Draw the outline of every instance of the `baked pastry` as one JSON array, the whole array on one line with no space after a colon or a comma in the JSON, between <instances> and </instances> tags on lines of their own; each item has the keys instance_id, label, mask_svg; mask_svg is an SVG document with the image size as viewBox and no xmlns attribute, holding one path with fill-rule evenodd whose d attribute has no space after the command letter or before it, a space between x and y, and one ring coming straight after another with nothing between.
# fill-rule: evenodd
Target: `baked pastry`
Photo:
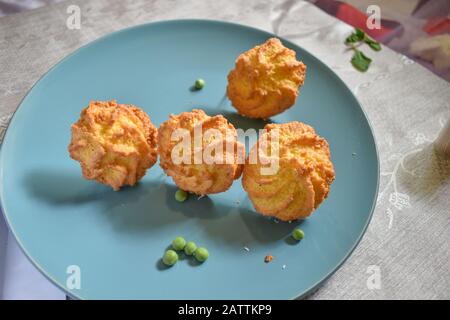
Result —
<instances>
[{"instance_id":1,"label":"baked pastry","mask_svg":"<svg viewBox=\"0 0 450 320\"><path fill-rule=\"evenodd\" d=\"M158 130L158 142L161 168L171 177L180 189L200 195L223 192L230 188L234 180L240 177L245 157L244 146L237 141L236 129L221 115L210 117L203 110L195 109L190 112L184 112L178 115L170 115L170 119L162 124Z\"/></svg>"},{"instance_id":2,"label":"baked pastry","mask_svg":"<svg viewBox=\"0 0 450 320\"><path fill-rule=\"evenodd\" d=\"M312 127L300 122L291 122L283 124L270 124L266 125L256 145L252 148L244 166L242 183L250 198L256 210L263 215L273 216L284 221L288 221L308 217L323 201L327 196L335 175L327 141L317 135Z\"/></svg>"},{"instance_id":3,"label":"baked pastry","mask_svg":"<svg viewBox=\"0 0 450 320\"><path fill-rule=\"evenodd\" d=\"M72 125L72 136L69 148L70 156L75 160L80 162L83 175L86 179L92 179L104 184L109 185L116 191L125 185L133 185L145 175L147 169L154 165L157 159L157 149L156 140L157 130L146 113L141 109L133 105L119 104L114 100L106 102L102 101L91 101L88 107L83 110L78 121Z\"/></svg>"},{"instance_id":4,"label":"baked pastry","mask_svg":"<svg viewBox=\"0 0 450 320\"><path fill-rule=\"evenodd\" d=\"M228 74L228 81L227 94L232 104L237 110L239 114L252 118L260 118L265 119L278 114L289 108L295 103L298 93L299 87L303 85L306 71L306 66L301 62L296 60L296 55L294 51L283 46L280 40L276 38L271 38L261 45L257 46L242 54L237 58L235 68Z\"/></svg>"}]
</instances>

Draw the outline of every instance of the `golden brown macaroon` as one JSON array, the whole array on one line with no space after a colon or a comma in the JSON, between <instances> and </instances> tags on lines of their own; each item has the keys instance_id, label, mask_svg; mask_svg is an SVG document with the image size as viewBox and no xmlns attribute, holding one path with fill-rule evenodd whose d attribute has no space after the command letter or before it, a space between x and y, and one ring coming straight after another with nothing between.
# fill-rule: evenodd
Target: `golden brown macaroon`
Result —
<instances>
[{"instance_id":1,"label":"golden brown macaroon","mask_svg":"<svg viewBox=\"0 0 450 320\"><path fill-rule=\"evenodd\" d=\"M317 135L312 127L300 122L292 122L283 124L267 124L256 145L252 148L243 170L243 186L257 211L264 215L273 216L284 221L288 221L308 217L322 202L327 196L335 175L327 141ZM263 172L264 167L266 171L270 166L276 169L271 172ZM274 161L270 165L269 158Z\"/></svg>"},{"instance_id":2,"label":"golden brown macaroon","mask_svg":"<svg viewBox=\"0 0 450 320\"><path fill-rule=\"evenodd\" d=\"M147 169L154 165L157 159L157 149L156 140L157 130L146 113L138 107L132 105L120 104L113 100L108 102L98 101L92 101L81 113L80 118L72 127L72 138L69 147L70 156L75 160L79 161L82 169L83 176L87 179L93 179L101 183L109 185L116 191L125 185L133 185L145 175Z\"/></svg>"},{"instance_id":3,"label":"golden brown macaroon","mask_svg":"<svg viewBox=\"0 0 450 320\"><path fill-rule=\"evenodd\" d=\"M260 118L265 119L278 114L289 108L295 103L298 93L299 87L303 85L306 72L306 66L301 62L296 60L296 55L294 51L283 46L280 40L276 38L271 38L261 45L257 46L242 54L237 58L235 68L228 74L228 81L227 94L232 104L237 110L239 114L252 118Z\"/></svg>"},{"instance_id":4,"label":"golden brown macaroon","mask_svg":"<svg viewBox=\"0 0 450 320\"><path fill-rule=\"evenodd\" d=\"M190 112L184 112L178 115L170 115L170 119L162 124L158 130L158 141L160 160L160 164L167 175L171 176L178 187L186 191L201 195L223 192L230 188L234 180L240 177L245 157L244 146L237 141L236 129L221 115L210 117L201 110L195 109Z\"/></svg>"}]
</instances>

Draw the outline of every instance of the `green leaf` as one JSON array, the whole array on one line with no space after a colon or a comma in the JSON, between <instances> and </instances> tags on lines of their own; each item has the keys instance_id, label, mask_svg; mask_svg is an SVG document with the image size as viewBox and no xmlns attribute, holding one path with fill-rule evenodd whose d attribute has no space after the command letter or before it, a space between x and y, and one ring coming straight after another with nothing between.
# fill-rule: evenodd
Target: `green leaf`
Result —
<instances>
[{"instance_id":1,"label":"green leaf","mask_svg":"<svg viewBox=\"0 0 450 320\"><path fill-rule=\"evenodd\" d=\"M359 28L355 28L355 33L358 38L358 39L362 41L364 39L366 35L364 31Z\"/></svg>"},{"instance_id":2,"label":"green leaf","mask_svg":"<svg viewBox=\"0 0 450 320\"><path fill-rule=\"evenodd\" d=\"M362 72L364 72L368 70L369 66L372 61L370 58L365 55L359 50L355 49L354 55L353 56L351 60L352 65L358 70Z\"/></svg>"},{"instance_id":3,"label":"green leaf","mask_svg":"<svg viewBox=\"0 0 450 320\"><path fill-rule=\"evenodd\" d=\"M380 51L381 50L381 46L380 43L369 37L366 37L364 40L365 43L369 45L372 49L376 51Z\"/></svg>"},{"instance_id":4,"label":"green leaf","mask_svg":"<svg viewBox=\"0 0 450 320\"><path fill-rule=\"evenodd\" d=\"M346 38L345 43L348 44L359 42L364 40L366 34L361 29L357 28L355 28L355 32L354 32Z\"/></svg>"},{"instance_id":5,"label":"green leaf","mask_svg":"<svg viewBox=\"0 0 450 320\"><path fill-rule=\"evenodd\" d=\"M359 28L355 28L355 31L351 34L345 39L345 44L355 51L351 60L352 65L358 70L362 72L367 71L372 61L373 60L367 57L364 53L357 49L355 44L358 43L363 42L370 46L374 51L380 51L381 47L380 43L374 40L361 29Z\"/></svg>"},{"instance_id":6,"label":"green leaf","mask_svg":"<svg viewBox=\"0 0 450 320\"><path fill-rule=\"evenodd\" d=\"M346 44L355 43L360 41L357 36L356 34L352 33L351 35L346 38L345 42Z\"/></svg>"}]
</instances>

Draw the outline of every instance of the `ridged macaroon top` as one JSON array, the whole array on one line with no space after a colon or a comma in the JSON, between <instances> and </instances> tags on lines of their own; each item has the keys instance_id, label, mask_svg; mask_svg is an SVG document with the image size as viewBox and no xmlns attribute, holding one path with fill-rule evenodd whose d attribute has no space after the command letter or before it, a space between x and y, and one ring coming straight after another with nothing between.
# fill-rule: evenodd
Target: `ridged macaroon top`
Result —
<instances>
[{"instance_id":1,"label":"ridged macaroon top","mask_svg":"<svg viewBox=\"0 0 450 320\"><path fill-rule=\"evenodd\" d=\"M145 175L147 169L151 167L157 160L157 152L156 139L157 131L147 114L139 108L133 105L119 104L114 100L110 101L93 101L81 112L79 120L72 127L72 138L69 147L70 154L73 159L79 161L85 178L90 179L109 185L115 190L119 190L122 185L133 185Z\"/></svg>"},{"instance_id":2,"label":"ridged macaroon top","mask_svg":"<svg viewBox=\"0 0 450 320\"><path fill-rule=\"evenodd\" d=\"M244 146L237 141L236 129L221 115L210 117L203 110L195 109L190 112L184 112L178 115L170 115L170 119L162 124L158 131L158 141L161 166L166 173L173 178L177 186L181 189L201 195L226 191L231 186L232 182L240 176L243 165L238 163L238 152L244 157ZM189 148L182 148L182 139L189 143ZM173 138L176 131L183 133L183 137ZM222 163L214 160L215 159L223 159ZM208 132L218 134L208 136ZM205 155L209 155L210 159L206 160ZM178 160L174 161L174 156L178 156ZM195 130L201 135L195 135ZM197 156L197 163L193 158Z\"/></svg>"},{"instance_id":3,"label":"ridged macaroon top","mask_svg":"<svg viewBox=\"0 0 450 320\"><path fill-rule=\"evenodd\" d=\"M318 207L327 196L332 182L335 176L334 170L327 141L316 134L313 128L300 122L292 122L283 124L268 124L259 139L258 144L253 147L243 171L243 187L248 192L249 196L257 211L265 215L271 215L286 221L307 217ZM261 169L268 167L268 163L262 159L270 157L278 161L278 170L265 175ZM249 161L252 157L257 160L255 164ZM261 156L255 156L259 150Z\"/></svg>"},{"instance_id":4,"label":"ridged macaroon top","mask_svg":"<svg viewBox=\"0 0 450 320\"><path fill-rule=\"evenodd\" d=\"M228 81L227 94L233 105L240 114L253 118L261 118L265 119L280 113L292 106L295 102L298 95L298 88L303 85L306 72L306 67L302 62L297 61L295 52L288 48L284 47L280 40L276 38L271 38L261 45L255 47L240 55L236 60L235 68L228 74Z\"/></svg>"}]
</instances>

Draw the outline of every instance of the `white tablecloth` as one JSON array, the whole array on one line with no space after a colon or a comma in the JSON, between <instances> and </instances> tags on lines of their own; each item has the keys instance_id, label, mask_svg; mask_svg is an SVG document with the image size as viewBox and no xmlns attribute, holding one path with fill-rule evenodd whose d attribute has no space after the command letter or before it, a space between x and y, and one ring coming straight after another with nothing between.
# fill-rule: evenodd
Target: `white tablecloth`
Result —
<instances>
[{"instance_id":1,"label":"white tablecloth","mask_svg":"<svg viewBox=\"0 0 450 320\"><path fill-rule=\"evenodd\" d=\"M373 125L380 153L381 167L380 195L372 221L361 243L344 265L310 297L316 299L413 298L450 298L450 163L435 156L431 143L450 115L450 85L407 58L386 48L377 53L369 52L374 61L368 73L358 73L349 63L351 52L346 51L342 41L352 28L305 2L288 0L280 1L143 1L73 0L0 19L0 128L4 128L21 99L36 80L60 59L77 48L103 35L122 28L151 21L181 18L205 18L232 21L264 29L295 42L327 63L349 86L356 94ZM4 226L0 224L0 286L3 282L3 298L64 298L63 294L40 275L21 253ZM80 30L69 30L66 26L68 4L81 6L82 24Z\"/></svg>"}]
</instances>

